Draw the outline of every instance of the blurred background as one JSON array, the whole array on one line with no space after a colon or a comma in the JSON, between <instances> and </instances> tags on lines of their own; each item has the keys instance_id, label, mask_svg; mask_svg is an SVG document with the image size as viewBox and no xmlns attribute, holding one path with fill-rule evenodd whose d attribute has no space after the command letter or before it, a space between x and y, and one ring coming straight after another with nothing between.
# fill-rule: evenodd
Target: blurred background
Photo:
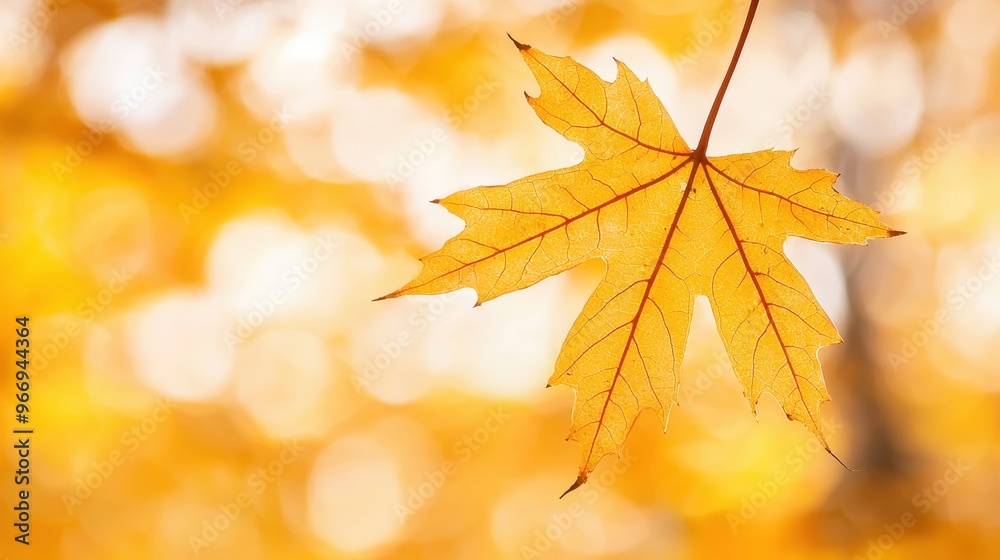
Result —
<instances>
[{"instance_id":1,"label":"blurred background","mask_svg":"<svg viewBox=\"0 0 1000 560\"><path fill-rule=\"evenodd\" d=\"M521 95L538 88L506 34L556 55L568 54L612 80L615 56L650 81L690 145L701 130L740 31L748 2L676 0L117 0L5 0L0 8L0 234L4 371L13 371L14 317L32 317L32 546L13 545L13 512L4 505L2 548L10 558L81 559L404 559L998 558L1000 553L1000 187L994 167L1000 147L1000 2L993 0L764 0L715 128L709 155L798 147L793 164L842 172L838 189L883 211L885 223L910 234L862 248L789 241L787 248L847 342L820 352L833 401L823 409L832 448L854 471L845 470L766 397L755 420L729 367L707 306L699 302L676 407L665 433L653 416L642 416L619 461L604 461L585 487L558 500L576 475L579 448L566 440L573 395L567 388L544 389L562 340L603 270L596 262L474 309L471 291L371 303L416 274L418 258L461 229L461 222L427 201L455 191L576 164L583 151L540 123ZM3 504L13 503L16 456L9 431L2 448ZM11 373L0 396L4 426L13 425Z\"/></svg>"}]
</instances>

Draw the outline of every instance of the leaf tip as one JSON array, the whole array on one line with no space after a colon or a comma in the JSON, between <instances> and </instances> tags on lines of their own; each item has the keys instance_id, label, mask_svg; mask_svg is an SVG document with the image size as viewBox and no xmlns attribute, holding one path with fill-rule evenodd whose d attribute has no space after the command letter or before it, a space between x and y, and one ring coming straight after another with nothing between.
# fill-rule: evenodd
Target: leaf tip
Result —
<instances>
[{"instance_id":1,"label":"leaf tip","mask_svg":"<svg viewBox=\"0 0 1000 560\"><path fill-rule=\"evenodd\" d=\"M906 234L908 232L898 230L894 230L890 229L888 232L888 237L894 237Z\"/></svg>"},{"instance_id":2,"label":"leaf tip","mask_svg":"<svg viewBox=\"0 0 1000 560\"><path fill-rule=\"evenodd\" d=\"M847 470L851 472L859 472L858 470L847 466L834 452L827 447L826 450L839 464Z\"/></svg>"},{"instance_id":3,"label":"leaf tip","mask_svg":"<svg viewBox=\"0 0 1000 560\"><path fill-rule=\"evenodd\" d=\"M531 46L520 42L513 38L509 32L506 34L518 49L519 51L523 51L527 50L531 48Z\"/></svg>"},{"instance_id":4,"label":"leaf tip","mask_svg":"<svg viewBox=\"0 0 1000 560\"><path fill-rule=\"evenodd\" d=\"M433 199L429 201L431 202L430 203L436 204L440 204L441 203L441 199Z\"/></svg>"},{"instance_id":5,"label":"leaf tip","mask_svg":"<svg viewBox=\"0 0 1000 560\"><path fill-rule=\"evenodd\" d=\"M558 499L561 499L574 490L578 488L586 482L587 478L586 474L581 473L576 480Z\"/></svg>"}]
</instances>

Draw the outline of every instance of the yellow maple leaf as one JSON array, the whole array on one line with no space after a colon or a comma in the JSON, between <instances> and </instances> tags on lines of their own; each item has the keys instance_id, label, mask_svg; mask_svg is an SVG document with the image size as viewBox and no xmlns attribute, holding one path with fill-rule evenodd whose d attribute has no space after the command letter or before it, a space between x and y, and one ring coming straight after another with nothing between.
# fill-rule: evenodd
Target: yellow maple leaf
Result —
<instances>
[{"instance_id":1,"label":"yellow maple leaf","mask_svg":"<svg viewBox=\"0 0 1000 560\"><path fill-rule=\"evenodd\" d=\"M696 295L708 296L718 329L754 412L761 393L773 394L790 419L802 421L828 450L819 421L820 404L829 400L818 359L818 348L841 341L836 329L781 248L789 235L825 242L861 244L868 239L899 234L881 223L877 212L833 190L836 175L824 170L796 170L790 163L793 152L768 150L724 157L708 157L705 150L714 118L746 35L746 28L698 147L692 151L649 86L619 61L617 79L610 84L570 58L552 56L514 41L542 89L538 97L525 96L542 121L585 149L584 161L572 167L536 174L504 185L469 188L437 202L466 222L466 228L437 251L421 259L424 267L415 279L386 297L447 292L468 287L478 292L477 305L598 257L606 262L606 273L568 334L549 385L567 384L577 391L570 437L583 445L579 475L571 490L583 483L602 457L618 452L641 411L654 409L663 424L678 394L678 379Z\"/></svg>"}]
</instances>

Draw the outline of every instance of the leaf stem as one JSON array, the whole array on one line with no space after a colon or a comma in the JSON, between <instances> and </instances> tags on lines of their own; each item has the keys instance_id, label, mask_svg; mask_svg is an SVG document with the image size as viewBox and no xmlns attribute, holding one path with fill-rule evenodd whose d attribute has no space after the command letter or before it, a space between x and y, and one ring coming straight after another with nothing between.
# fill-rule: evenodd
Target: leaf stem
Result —
<instances>
[{"instance_id":1,"label":"leaf stem","mask_svg":"<svg viewBox=\"0 0 1000 560\"><path fill-rule=\"evenodd\" d=\"M746 41L760 0L751 0L742 31L726 74L723 80L705 124L699 143L694 153L695 160L699 160L706 157L707 148L710 136L721 106L723 98L728 88Z\"/></svg>"}]
</instances>

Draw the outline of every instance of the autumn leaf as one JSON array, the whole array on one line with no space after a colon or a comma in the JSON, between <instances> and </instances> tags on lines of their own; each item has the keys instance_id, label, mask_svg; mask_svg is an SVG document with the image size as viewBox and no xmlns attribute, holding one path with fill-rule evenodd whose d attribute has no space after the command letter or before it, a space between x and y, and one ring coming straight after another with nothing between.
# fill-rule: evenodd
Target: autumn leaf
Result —
<instances>
[{"instance_id":1,"label":"autumn leaf","mask_svg":"<svg viewBox=\"0 0 1000 560\"><path fill-rule=\"evenodd\" d=\"M619 452L640 412L653 409L665 425L671 405L677 401L679 375L696 296L707 296L728 355L754 411L762 393L774 395L790 419L802 421L828 450L820 423L820 405L829 399L818 359L819 347L842 342L836 329L782 249L788 236L853 245L899 233L880 223L877 212L835 191L836 174L823 170L797 170L790 165L793 152L768 150L720 157L706 156L707 139L746 35L750 18L697 149L688 147L650 86L619 61L616 81L608 83L569 57L555 57L514 41L541 88L540 96L526 99L544 123L584 148L585 159L578 165L526 177L502 186L485 186L458 192L437 202L467 223L463 231L425 258L418 277L386 297L439 293L472 287L478 294L477 305L599 257L606 262L606 273L570 331L558 357L550 385L568 385L577 391L569 438L583 445L579 474L570 490L582 484L603 457Z\"/></svg>"}]
</instances>

